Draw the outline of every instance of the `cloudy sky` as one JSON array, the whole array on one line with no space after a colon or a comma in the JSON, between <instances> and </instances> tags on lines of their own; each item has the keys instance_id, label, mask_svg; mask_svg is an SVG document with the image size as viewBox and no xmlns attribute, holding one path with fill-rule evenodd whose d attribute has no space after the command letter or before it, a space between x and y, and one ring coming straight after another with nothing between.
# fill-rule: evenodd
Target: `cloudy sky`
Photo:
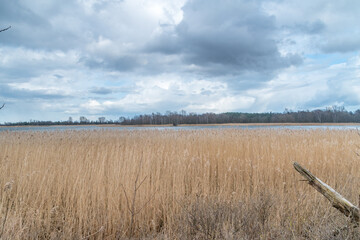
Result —
<instances>
[{"instance_id":1,"label":"cloudy sky","mask_svg":"<svg viewBox=\"0 0 360 240\"><path fill-rule=\"evenodd\" d=\"M80 115L96 120L100 115L114 120L122 116L132 116L136 114L184 110L196 113L237 111L246 112L282 112L285 108L296 110L323 108L334 105L343 105L349 110L360 109L360 27L358 23L360 14L360 2L353 0L334 1L322 0L306 0L302 1L288 0L143 0L13 0L0 2L0 29L12 26L9 30L0 33L0 101L7 104L0 112L0 122L38 120L66 120L71 116L76 120Z\"/></svg>"}]
</instances>

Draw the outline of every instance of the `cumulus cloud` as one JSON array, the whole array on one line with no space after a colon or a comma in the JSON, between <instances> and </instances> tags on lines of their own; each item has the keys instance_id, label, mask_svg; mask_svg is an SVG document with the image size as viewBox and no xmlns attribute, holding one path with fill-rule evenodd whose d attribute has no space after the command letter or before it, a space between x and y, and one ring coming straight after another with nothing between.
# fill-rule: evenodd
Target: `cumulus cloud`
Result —
<instances>
[{"instance_id":1,"label":"cumulus cloud","mask_svg":"<svg viewBox=\"0 0 360 240\"><path fill-rule=\"evenodd\" d=\"M53 100L66 98L67 96L59 92L54 91L54 92L48 90L44 91L41 89L37 90L33 90L22 88L13 87L6 85L0 85L0 95L10 100L13 99L17 99L21 98L25 101L36 99L40 99Z\"/></svg>"},{"instance_id":2,"label":"cumulus cloud","mask_svg":"<svg viewBox=\"0 0 360 240\"><path fill-rule=\"evenodd\" d=\"M327 65L317 63L313 61L309 61L300 68L290 68L284 71L269 82L261 89L255 89L248 92L251 95L256 96L256 100L255 107L260 111L265 111L267 110L276 111L287 108L295 110L309 110L321 108L324 109L329 106L338 105L345 106L349 110L359 109L360 103L360 98L358 94L360 87L359 56L356 56L343 63L338 63Z\"/></svg>"},{"instance_id":3,"label":"cumulus cloud","mask_svg":"<svg viewBox=\"0 0 360 240\"><path fill-rule=\"evenodd\" d=\"M65 120L70 115L91 115L95 118L102 114L111 119L121 115L181 110L201 112L246 111L281 111L285 108L301 109L322 107L339 103L355 108L360 107L358 95L359 88L358 55L360 48L360 33L356 27L359 14L360 4L349 0L334 2L324 0L299 2L294 0L249 1L241 0L210 1L200 0L109 0L43 1L16 0L3 2L0 9L0 28L12 26L8 31L0 33L0 101L8 103L5 115L1 115L0 121L36 119L36 114L44 118Z\"/></svg>"},{"instance_id":4,"label":"cumulus cloud","mask_svg":"<svg viewBox=\"0 0 360 240\"><path fill-rule=\"evenodd\" d=\"M183 20L178 24L170 27L168 26L163 27L162 32L154 37L147 46L148 52L159 52L166 55L176 54L182 56L183 64L198 67L192 70L211 74L240 74L247 71L270 73L276 70L301 63L301 57L296 54L289 54L282 56L278 50L275 38L276 30L275 17L262 12L260 6L262 2L234 1L225 1L221 2L215 1L192 0L187 2L183 8Z\"/></svg>"},{"instance_id":5,"label":"cumulus cloud","mask_svg":"<svg viewBox=\"0 0 360 240\"><path fill-rule=\"evenodd\" d=\"M269 1L264 4L264 10L269 14L275 15L277 20L276 23L278 27L284 28L287 30L280 36L289 38L293 40L303 47L300 51L321 51L325 53L330 53L339 52L343 53L360 50L360 33L353 24L357 21L360 11L360 3L349 0L334 2L324 0L314 1L302 1L300 5L299 2L294 0L289 1ZM308 33L311 36L303 36Z\"/></svg>"}]
</instances>

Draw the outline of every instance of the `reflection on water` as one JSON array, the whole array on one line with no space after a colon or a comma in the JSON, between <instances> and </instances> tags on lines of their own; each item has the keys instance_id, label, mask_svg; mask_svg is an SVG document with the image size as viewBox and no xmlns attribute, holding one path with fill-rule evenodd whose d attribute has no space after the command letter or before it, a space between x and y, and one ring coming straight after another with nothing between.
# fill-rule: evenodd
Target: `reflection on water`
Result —
<instances>
[{"instance_id":1,"label":"reflection on water","mask_svg":"<svg viewBox=\"0 0 360 240\"><path fill-rule=\"evenodd\" d=\"M0 132L3 131L55 131L74 130L78 131L85 130L144 130L188 130L211 129L259 129L263 128L280 129L306 130L315 129L336 129L340 130L349 129L359 129L360 125L317 125L307 126L295 125L285 126L263 125L257 125L253 126L245 125L220 125L182 126L173 127L171 126L153 126L145 127L123 126L95 126L90 126L29 126L7 127L0 127Z\"/></svg>"}]
</instances>

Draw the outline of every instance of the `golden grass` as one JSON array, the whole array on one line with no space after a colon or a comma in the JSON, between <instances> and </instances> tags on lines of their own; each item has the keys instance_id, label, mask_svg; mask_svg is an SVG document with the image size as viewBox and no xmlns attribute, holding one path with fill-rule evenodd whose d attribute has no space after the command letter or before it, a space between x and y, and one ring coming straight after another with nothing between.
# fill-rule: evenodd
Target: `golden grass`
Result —
<instances>
[{"instance_id":1,"label":"golden grass","mask_svg":"<svg viewBox=\"0 0 360 240\"><path fill-rule=\"evenodd\" d=\"M293 160L299 162L354 203L357 203L360 184L360 158L356 155L357 145L360 141L358 133L352 130L222 129L220 130L168 131L147 130L133 131L122 130L38 132L0 132L0 212L0 233L4 239L64 238L69 239L119 239L133 237L167 239L282 239L329 239L333 231L347 224L347 219L331 207L329 203L304 182L298 181L302 178L292 167ZM138 174L137 189L134 202L134 188ZM346 236L356 236L347 229Z\"/></svg>"}]
</instances>

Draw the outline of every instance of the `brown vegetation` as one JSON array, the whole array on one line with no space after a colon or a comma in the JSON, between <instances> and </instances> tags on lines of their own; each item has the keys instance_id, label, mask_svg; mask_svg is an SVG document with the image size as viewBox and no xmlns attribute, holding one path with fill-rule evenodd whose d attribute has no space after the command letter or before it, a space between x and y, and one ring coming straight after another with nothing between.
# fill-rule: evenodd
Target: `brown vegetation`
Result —
<instances>
[{"instance_id":1,"label":"brown vegetation","mask_svg":"<svg viewBox=\"0 0 360 240\"><path fill-rule=\"evenodd\" d=\"M263 129L258 130L236 129L173 131L140 130L134 131L121 130L44 132L0 132L0 139L0 234L2 239L126 239L130 238L169 239L359 239L358 230L346 226L350 221L337 211L319 194L305 183L292 167L293 160L301 163L351 201L356 203L360 187L360 160L356 153L360 139L356 131Z\"/></svg>"}]
</instances>

